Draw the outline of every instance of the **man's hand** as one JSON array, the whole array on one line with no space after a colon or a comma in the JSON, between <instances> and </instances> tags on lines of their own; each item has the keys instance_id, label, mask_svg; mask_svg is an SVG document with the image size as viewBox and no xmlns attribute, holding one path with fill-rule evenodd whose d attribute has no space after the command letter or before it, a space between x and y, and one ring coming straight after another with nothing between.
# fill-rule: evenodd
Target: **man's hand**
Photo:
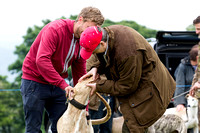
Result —
<instances>
[{"instance_id":1,"label":"man's hand","mask_svg":"<svg viewBox=\"0 0 200 133\"><path fill-rule=\"evenodd\" d=\"M93 80L95 80L99 78L99 74L97 74L97 68L92 68L89 72L81 77L78 81L79 82L80 82L86 78L87 78L91 76L93 76Z\"/></svg>"},{"instance_id":2,"label":"man's hand","mask_svg":"<svg viewBox=\"0 0 200 133\"><path fill-rule=\"evenodd\" d=\"M183 104L179 104L178 106L177 104L176 110L177 112L181 111L185 108Z\"/></svg>"},{"instance_id":3,"label":"man's hand","mask_svg":"<svg viewBox=\"0 0 200 133\"><path fill-rule=\"evenodd\" d=\"M93 88L91 90L91 94L89 95L93 95L96 91L96 83L90 83L85 85L88 87L89 87Z\"/></svg>"},{"instance_id":4,"label":"man's hand","mask_svg":"<svg viewBox=\"0 0 200 133\"><path fill-rule=\"evenodd\" d=\"M66 93L66 96L67 98L70 92L73 93L74 92L73 87L69 86L68 85L65 89Z\"/></svg>"},{"instance_id":5,"label":"man's hand","mask_svg":"<svg viewBox=\"0 0 200 133\"><path fill-rule=\"evenodd\" d=\"M194 97L195 93L195 90L196 92L199 88L200 90L200 83L198 82L197 82L191 87L190 91L190 95Z\"/></svg>"}]
</instances>

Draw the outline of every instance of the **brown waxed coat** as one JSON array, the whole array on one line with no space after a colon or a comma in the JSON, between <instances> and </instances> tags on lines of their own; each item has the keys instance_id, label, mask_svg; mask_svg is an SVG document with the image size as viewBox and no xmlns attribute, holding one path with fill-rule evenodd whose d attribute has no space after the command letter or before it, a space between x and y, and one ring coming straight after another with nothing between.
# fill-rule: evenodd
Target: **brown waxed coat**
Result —
<instances>
[{"instance_id":1,"label":"brown waxed coat","mask_svg":"<svg viewBox=\"0 0 200 133\"><path fill-rule=\"evenodd\" d=\"M98 81L96 86L98 92L108 93L117 97L120 104L120 108L130 132L140 132L143 130L136 130L142 128L147 128L152 124L158 119L159 119L166 109L173 95L175 88L175 82L164 65L160 61L155 51L150 45L138 32L131 28L126 26L118 25L113 25L105 28L109 35L108 49L105 57L101 54L96 55L101 63L94 63L95 65L90 64L91 67L98 67L98 73L101 74L105 73L107 80L102 80ZM91 61L86 63L92 63Z\"/></svg>"}]
</instances>

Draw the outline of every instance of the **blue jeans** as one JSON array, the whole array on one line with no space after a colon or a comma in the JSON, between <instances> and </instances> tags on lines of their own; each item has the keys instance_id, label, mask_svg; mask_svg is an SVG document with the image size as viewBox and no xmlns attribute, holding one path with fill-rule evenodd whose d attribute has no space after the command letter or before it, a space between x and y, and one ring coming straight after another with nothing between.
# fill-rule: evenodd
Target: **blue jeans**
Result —
<instances>
[{"instance_id":1,"label":"blue jeans","mask_svg":"<svg viewBox=\"0 0 200 133\"><path fill-rule=\"evenodd\" d=\"M112 114L110 119L107 122L100 125L93 125L94 133L112 133L112 126L113 116L114 108L115 104L114 97L110 96L102 96L104 97L107 102L108 100L106 99L110 98L110 102L109 106L110 104ZM98 119L102 118L106 115L107 111L108 110L103 111L103 110L105 107L102 101L99 107L98 111L93 110L89 109L89 112L91 119Z\"/></svg>"},{"instance_id":2,"label":"blue jeans","mask_svg":"<svg viewBox=\"0 0 200 133\"><path fill-rule=\"evenodd\" d=\"M26 133L42 133L40 129L41 128L43 113L43 112L45 108L49 116L50 120L52 124L51 129L53 133L57 133L57 122L58 120L64 112L66 110L67 106L65 105L66 99L65 91L58 87L52 85L39 83L31 80L28 80L22 79L21 87L21 91L23 102L24 111L26 128Z\"/></svg>"}]
</instances>

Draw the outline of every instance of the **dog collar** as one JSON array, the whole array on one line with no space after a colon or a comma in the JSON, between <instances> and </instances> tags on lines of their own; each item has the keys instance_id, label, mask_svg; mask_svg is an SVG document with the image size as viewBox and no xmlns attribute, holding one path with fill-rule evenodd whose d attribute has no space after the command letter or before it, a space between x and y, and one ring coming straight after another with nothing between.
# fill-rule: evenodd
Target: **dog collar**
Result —
<instances>
[{"instance_id":1,"label":"dog collar","mask_svg":"<svg viewBox=\"0 0 200 133\"><path fill-rule=\"evenodd\" d=\"M85 109L87 105L84 105L80 103L74 99L68 101L74 106L79 109Z\"/></svg>"}]
</instances>

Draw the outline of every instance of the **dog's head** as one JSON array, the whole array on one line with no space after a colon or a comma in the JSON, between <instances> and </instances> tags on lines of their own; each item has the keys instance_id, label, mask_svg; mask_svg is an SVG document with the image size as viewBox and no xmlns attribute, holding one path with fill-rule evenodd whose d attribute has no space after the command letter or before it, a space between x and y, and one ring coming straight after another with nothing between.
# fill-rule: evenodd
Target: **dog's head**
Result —
<instances>
[{"instance_id":1,"label":"dog's head","mask_svg":"<svg viewBox=\"0 0 200 133\"><path fill-rule=\"evenodd\" d=\"M86 84L93 82L93 78L91 77L89 78L87 78L83 80L82 81L77 83L73 90L74 90L74 92L73 97L78 95L85 96L83 95L88 96L90 94L91 88L86 86Z\"/></svg>"},{"instance_id":2,"label":"dog's head","mask_svg":"<svg viewBox=\"0 0 200 133\"><path fill-rule=\"evenodd\" d=\"M187 94L186 96L188 105L191 107L197 107L198 105L198 99L194 97L190 96L192 95Z\"/></svg>"}]
</instances>

